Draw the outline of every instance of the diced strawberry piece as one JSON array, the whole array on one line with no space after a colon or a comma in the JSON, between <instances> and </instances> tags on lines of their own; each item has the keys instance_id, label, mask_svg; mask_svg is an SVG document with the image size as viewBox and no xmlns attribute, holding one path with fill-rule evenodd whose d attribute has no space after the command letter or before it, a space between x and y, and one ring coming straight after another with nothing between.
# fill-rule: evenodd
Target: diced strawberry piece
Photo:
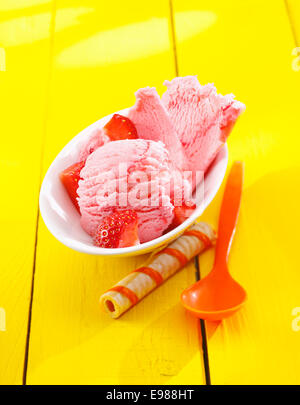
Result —
<instances>
[{"instance_id":1,"label":"diced strawberry piece","mask_svg":"<svg viewBox=\"0 0 300 405\"><path fill-rule=\"evenodd\" d=\"M192 214L196 207L196 204L193 203L188 205L184 203L182 206L175 206L174 209L174 218L172 224L172 225L174 228L178 226L182 223L188 218L189 218L191 214Z\"/></svg>"},{"instance_id":2,"label":"diced strawberry piece","mask_svg":"<svg viewBox=\"0 0 300 405\"><path fill-rule=\"evenodd\" d=\"M128 139L138 139L137 131L134 125L131 120L127 117L123 116L119 114L114 114L110 121L104 126L105 133L112 141Z\"/></svg>"},{"instance_id":3,"label":"diced strawberry piece","mask_svg":"<svg viewBox=\"0 0 300 405\"><path fill-rule=\"evenodd\" d=\"M77 196L78 182L80 179L80 173L86 162L82 161L81 161L70 166L62 172L60 174L60 179L66 190L71 200L79 212L79 207L77 199L78 195Z\"/></svg>"},{"instance_id":4,"label":"diced strawberry piece","mask_svg":"<svg viewBox=\"0 0 300 405\"><path fill-rule=\"evenodd\" d=\"M94 237L94 244L99 247L108 248L120 248L132 246L139 244L138 229L138 218L136 212L128 209L129 210L116 211L111 215L105 218L99 226Z\"/></svg>"}]
</instances>

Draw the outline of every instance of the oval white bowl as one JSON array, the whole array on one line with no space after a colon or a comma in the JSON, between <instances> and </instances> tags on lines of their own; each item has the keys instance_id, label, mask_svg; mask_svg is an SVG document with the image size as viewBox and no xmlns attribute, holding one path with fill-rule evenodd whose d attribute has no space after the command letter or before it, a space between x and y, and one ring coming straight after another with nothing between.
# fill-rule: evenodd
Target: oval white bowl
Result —
<instances>
[{"instance_id":1,"label":"oval white bowl","mask_svg":"<svg viewBox=\"0 0 300 405\"><path fill-rule=\"evenodd\" d=\"M170 242L177 237L187 228L193 224L200 216L206 207L210 204L217 192L223 180L226 171L228 160L228 150L226 145L221 149L205 175L204 182L204 200L187 220L175 229L160 237L145 243L139 245L126 248L109 249L97 247L93 245L92 239L82 228L80 224L80 216L73 205L60 181L59 176L60 172L78 160L78 156L80 145L89 134L96 128L102 127L109 121L113 114L99 120L83 130L68 143L57 156L49 168L44 178L41 189L39 202L41 215L48 229L60 242L69 247L80 252L97 255L122 256L127 256L143 254ZM117 112L126 116L128 109L127 109Z\"/></svg>"}]
</instances>

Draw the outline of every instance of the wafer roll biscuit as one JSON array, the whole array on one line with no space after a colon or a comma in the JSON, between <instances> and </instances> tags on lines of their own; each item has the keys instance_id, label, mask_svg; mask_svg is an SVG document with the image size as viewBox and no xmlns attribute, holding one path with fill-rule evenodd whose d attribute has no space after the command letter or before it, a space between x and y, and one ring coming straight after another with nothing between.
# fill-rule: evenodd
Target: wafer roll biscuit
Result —
<instances>
[{"instance_id":1,"label":"wafer roll biscuit","mask_svg":"<svg viewBox=\"0 0 300 405\"><path fill-rule=\"evenodd\" d=\"M189 261L194 257L212 245L216 238L215 233L209 224L201 222L194 225L186 231L166 248L154 255L148 264L135 270L111 288L100 297L100 303L112 318L117 318L141 300L145 296L183 267Z\"/></svg>"}]
</instances>

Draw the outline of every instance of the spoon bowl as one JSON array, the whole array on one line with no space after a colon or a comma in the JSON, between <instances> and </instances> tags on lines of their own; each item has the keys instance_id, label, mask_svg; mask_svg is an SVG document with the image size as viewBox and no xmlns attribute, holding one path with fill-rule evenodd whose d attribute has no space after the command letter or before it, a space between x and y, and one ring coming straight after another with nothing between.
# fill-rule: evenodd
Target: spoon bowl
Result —
<instances>
[{"instance_id":1,"label":"spoon bowl","mask_svg":"<svg viewBox=\"0 0 300 405\"><path fill-rule=\"evenodd\" d=\"M210 274L182 292L181 299L183 306L199 318L216 321L228 317L241 308L245 301L247 296L246 292L243 287L239 284L228 274L227 274L222 277L214 276L215 272Z\"/></svg>"}]
</instances>

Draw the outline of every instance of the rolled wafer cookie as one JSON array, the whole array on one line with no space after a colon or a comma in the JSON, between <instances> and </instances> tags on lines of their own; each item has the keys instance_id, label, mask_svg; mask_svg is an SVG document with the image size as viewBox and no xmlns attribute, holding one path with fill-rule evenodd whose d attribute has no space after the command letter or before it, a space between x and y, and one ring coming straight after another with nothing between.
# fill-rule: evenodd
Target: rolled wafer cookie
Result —
<instances>
[{"instance_id":1,"label":"rolled wafer cookie","mask_svg":"<svg viewBox=\"0 0 300 405\"><path fill-rule=\"evenodd\" d=\"M203 222L199 222L187 230L177 239L168 246L154 255L147 265L136 269L107 291L100 297L100 302L104 309L109 313L112 318L117 318L133 306L138 303L141 299L174 274L180 269L184 267L187 262L200 253L212 245L215 241L216 237L215 233L209 224Z\"/></svg>"}]
</instances>

